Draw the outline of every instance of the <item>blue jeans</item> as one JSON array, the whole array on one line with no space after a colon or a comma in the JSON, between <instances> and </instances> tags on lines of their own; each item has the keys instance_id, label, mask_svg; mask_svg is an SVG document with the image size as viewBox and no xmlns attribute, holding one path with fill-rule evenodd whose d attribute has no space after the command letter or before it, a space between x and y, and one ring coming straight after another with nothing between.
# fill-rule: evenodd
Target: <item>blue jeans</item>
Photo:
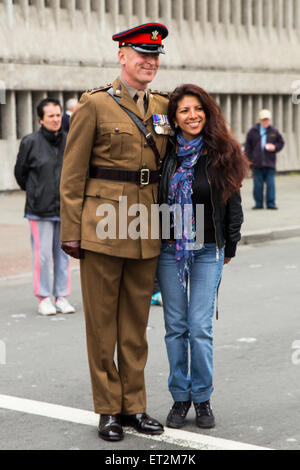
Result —
<instances>
[{"instance_id":1,"label":"blue jeans","mask_svg":"<svg viewBox=\"0 0 300 470\"><path fill-rule=\"evenodd\" d=\"M253 190L253 194L256 206L259 208L263 208L264 204L264 184L266 184L266 204L268 208L276 206L275 199L275 169L267 167L258 168L253 170L253 179L254 185Z\"/></svg>"},{"instance_id":2,"label":"blue jeans","mask_svg":"<svg viewBox=\"0 0 300 470\"><path fill-rule=\"evenodd\" d=\"M192 401L197 403L209 400L213 389L213 338L212 325L217 287L221 278L224 260L224 248L219 251L219 260L216 259L216 243L205 244L200 250L195 251L194 263L191 267L189 279L189 295L183 291L179 280L175 256L175 244L163 242L158 263L158 277L162 293L166 333L165 338L170 369L168 384L170 393L175 401ZM190 369L189 366L189 345L190 347Z\"/></svg>"}]
</instances>

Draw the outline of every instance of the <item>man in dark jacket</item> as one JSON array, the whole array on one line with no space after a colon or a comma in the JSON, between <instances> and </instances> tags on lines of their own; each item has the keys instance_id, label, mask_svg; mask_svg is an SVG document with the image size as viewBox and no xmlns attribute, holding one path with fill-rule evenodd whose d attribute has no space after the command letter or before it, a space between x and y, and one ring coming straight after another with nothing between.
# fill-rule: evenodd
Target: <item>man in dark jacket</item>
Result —
<instances>
[{"instance_id":1,"label":"man in dark jacket","mask_svg":"<svg viewBox=\"0 0 300 470\"><path fill-rule=\"evenodd\" d=\"M51 98L46 98L36 107L41 127L37 132L24 137L21 141L15 169L15 176L20 188L26 191L25 217L29 220L33 255L34 293L39 299L38 313L42 315L54 315L58 312L65 313L71 313L75 311L66 298L70 291L70 281L69 258L61 249L60 240L60 197L59 190L63 156L66 142L66 135L61 129L61 107L59 101ZM51 296L52 292L50 277L52 257L54 262L54 275L53 294L55 298L55 304L52 303Z\"/></svg>"},{"instance_id":2,"label":"man in dark jacket","mask_svg":"<svg viewBox=\"0 0 300 470\"><path fill-rule=\"evenodd\" d=\"M67 133L69 132L70 120L70 118L77 106L78 102L78 100L74 98L70 99L69 99L66 104L66 112L62 117L62 129Z\"/></svg>"},{"instance_id":3,"label":"man in dark jacket","mask_svg":"<svg viewBox=\"0 0 300 470\"><path fill-rule=\"evenodd\" d=\"M259 122L248 131L245 147L245 152L251 163L253 174L253 194L255 202L253 209L263 209L264 205L264 199L263 195L264 189L264 183L266 183L266 205L268 209L278 209L275 200L275 181L276 159L276 153L280 151L284 146L284 142L283 138L277 129L271 125L272 114L269 110L264 109L259 112Z\"/></svg>"}]
</instances>

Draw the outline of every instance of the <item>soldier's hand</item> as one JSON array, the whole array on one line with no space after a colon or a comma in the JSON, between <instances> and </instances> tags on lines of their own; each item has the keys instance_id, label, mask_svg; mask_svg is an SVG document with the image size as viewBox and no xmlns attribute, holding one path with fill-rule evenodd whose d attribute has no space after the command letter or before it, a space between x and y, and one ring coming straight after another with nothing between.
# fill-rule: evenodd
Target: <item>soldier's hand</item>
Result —
<instances>
[{"instance_id":1,"label":"soldier's hand","mask_svg":"<svg viewBox=\"0 0 300 470\"><path fill-rule=\"evenodd\" d=\"M84 258L84 250L81 249L80 245L80 241L69 241L67 242L63 242L61 245L62 250L70 256L76 258L76 259L80 259Z\"/></svg>"}]
</instances>

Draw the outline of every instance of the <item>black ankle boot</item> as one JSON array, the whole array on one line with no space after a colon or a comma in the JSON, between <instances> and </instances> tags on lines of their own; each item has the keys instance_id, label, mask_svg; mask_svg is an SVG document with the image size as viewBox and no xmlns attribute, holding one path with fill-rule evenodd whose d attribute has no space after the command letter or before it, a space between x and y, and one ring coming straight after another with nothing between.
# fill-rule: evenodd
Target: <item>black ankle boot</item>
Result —
<instances>
[{"instance_id":1,"label":"black ankle boot","mask_svg":"<svg viewBox=\"0 0 300 470\"><path fill-rule=\"evenodd\" d=\"M211 428L215 427L215 419L212 410L210 406L210 402L209 400L204 402L198 403L194 403L194 405L196 413L196 425L201 428Z\"/></svg>"},{"instance_id":2,"label":"black ankle boot","mask_svg":"<svg viewBox=\"0 0 300 470\"><path fill-rule=\"evenodd\" d=\"M174 403L168 415L166 423L167 426L173 428L179 428L183 427L185 423L185 419L191 405L191 401L186 401L188 402L174 402Z\"/></svg>"}]
</instances>

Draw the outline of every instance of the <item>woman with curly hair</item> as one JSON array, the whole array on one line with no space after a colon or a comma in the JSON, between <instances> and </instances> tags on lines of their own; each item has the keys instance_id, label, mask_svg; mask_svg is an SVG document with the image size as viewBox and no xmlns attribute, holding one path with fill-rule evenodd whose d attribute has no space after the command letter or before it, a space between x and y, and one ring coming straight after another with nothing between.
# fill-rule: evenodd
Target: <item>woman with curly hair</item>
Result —
<instances>
[{"instance_id":1,"label":"woman with curly hair","mask_svg":"<svg viewBox=\"0 0 300 470\"><path fill-rule=\"evenodd\" d=\"M204 90L196 85L186 84L175 89L170 98L168 113L169 122L174 131L175 137L170 140L168 150L163 166L159 194L159 203L168 205L171 213L170 232L165 240L163 235L162 246L158 264L158 277L162 293L166 333L165 337L170 369L168 384L174 403L167 417L167 427L181 428L193 401L196 413L196 424L201 428L210 428L215 426L215 420L210 404L210 399L213 388L213 339L212 324L216 296L222 273L223 265L228 263L235 255L237 242L241 239L240 230L243 219L240 192L241 183L248 171L248 162L239 145L228 129L220 108L211 96ZM204 240L198 246L194 235L202 231ZM199 205L204 209L203 218L197 217Z\"/></svg>"}]
</instances>

